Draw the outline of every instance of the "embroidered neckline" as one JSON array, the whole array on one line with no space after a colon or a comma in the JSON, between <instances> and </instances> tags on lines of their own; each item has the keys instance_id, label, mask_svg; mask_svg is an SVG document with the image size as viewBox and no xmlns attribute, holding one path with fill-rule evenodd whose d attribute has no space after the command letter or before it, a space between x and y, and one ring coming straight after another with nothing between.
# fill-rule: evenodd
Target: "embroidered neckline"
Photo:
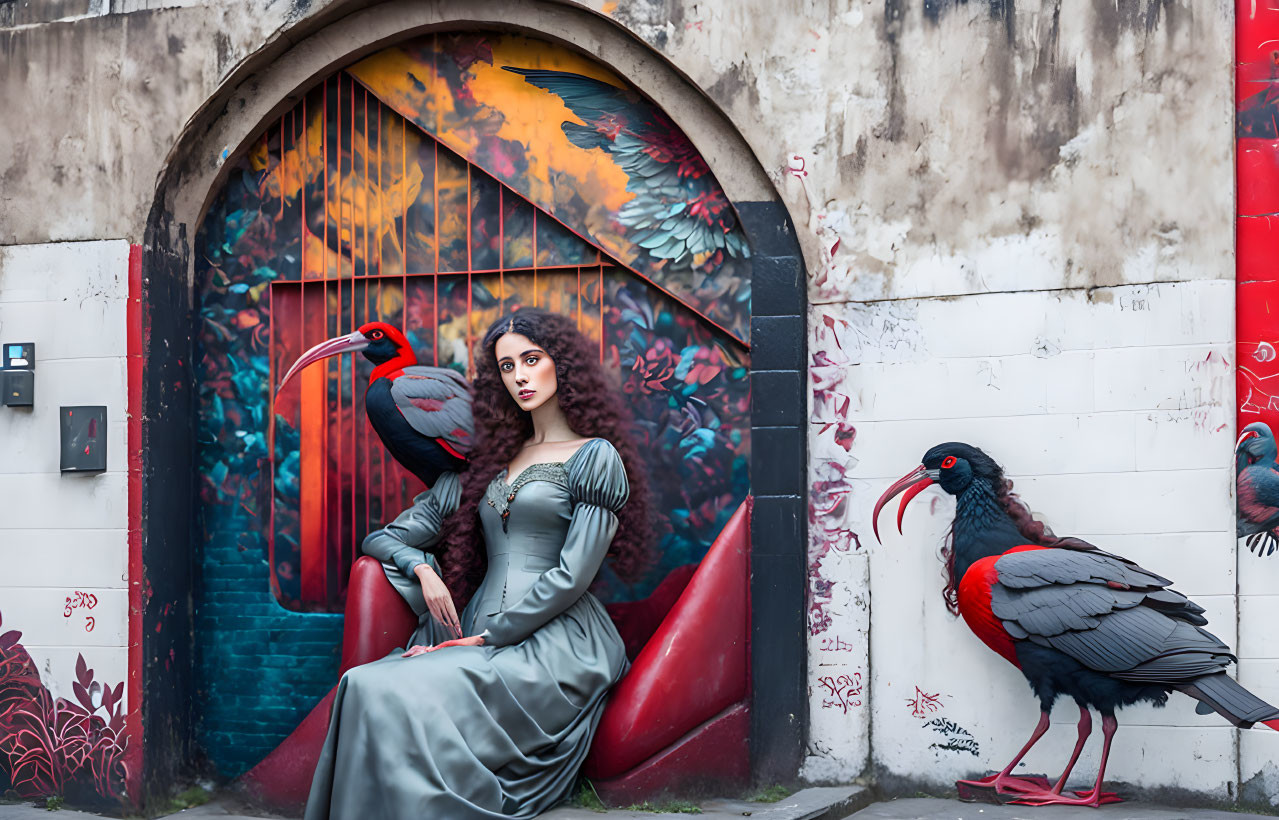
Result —
<instances>
[{"instance_id":1,"label":"embroidered neckline","mask_svg":"<svg viewBox=\"0 0 1279 820\"><path fill-rule=\"evenodd\" d=\"M525 468L516 478L517 483L525 471L533 467L545 465L556 465L565 467L574 460L595 441L608 441L597 437L593 437L586 440L586 442L580 446L566 459L562 461L546 462L540 462L532 464ZM504 481L509 472L509 465L501 470L497 477Z\"/></svg>"},{"instance_id":2,"label":"embroidered neckline","mask_svg":"<svg viewBox=\"0 0 1279 820\"><path fill-rule=\"evenodd\" d=\"M567 487L568 478L565 466L567 462L545 462L533 464L523 470L511 484L506 481L506 469L502 470L487 487L485 501L498 512L502 523L503 531L507 532L511 504L520 490L529 483L536 481L546 481Z\"/></svg>"}]
</instances>

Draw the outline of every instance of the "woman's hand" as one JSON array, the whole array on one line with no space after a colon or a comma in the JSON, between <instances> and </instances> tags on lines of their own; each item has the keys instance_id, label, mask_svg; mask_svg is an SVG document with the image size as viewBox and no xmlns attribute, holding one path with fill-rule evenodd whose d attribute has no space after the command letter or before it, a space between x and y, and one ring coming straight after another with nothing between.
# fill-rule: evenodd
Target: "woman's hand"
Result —
<instances>
[{"instance_id":1,"label":"woman's hand","mask_svg":"<svg viewBox=\"0 0 1279 820\"><path fill-rule=\"evenodd\" d=\"M460 639L462 631L453 601L447 587L437 574L429 565L424 563L414 567L414 573L420 581L426 606L433 617L454 635Z\"/></svg>"},{"instance_id":2,"label":"woman's hand","mask_svg":"<svg viewBox=\"0 0 1279 820\"><path fill-rule=\"evenodd\" d=\"M460 638L449 640L434 646L416 645L407 650L402 656L406 658L427 653L451 646L481 646L485 643L481 636L471 636L473 637Z\"/></svg>"}]
</instances>

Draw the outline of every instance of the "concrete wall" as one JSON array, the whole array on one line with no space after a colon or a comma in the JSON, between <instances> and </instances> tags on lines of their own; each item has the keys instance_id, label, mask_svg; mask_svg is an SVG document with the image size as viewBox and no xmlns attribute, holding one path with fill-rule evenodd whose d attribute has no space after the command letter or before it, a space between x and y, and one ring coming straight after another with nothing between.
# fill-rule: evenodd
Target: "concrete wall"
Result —
<instances>
[{"instance_id":1,"label":"concrete wall","mask_svg":"<svg viewBox=\"0 0 1279 820\"><path fill-rule=\"evenodd\" d=\"M925 494L881 548L869 534L869 509L888 481L914 467L926 446L954 438L982 446L1003 462L1030 506L1059 532L1089 537L1174 579L1209 609L1214 630L1242 654L1241 679L1275 701L1275 649L1266 639L1279 563L1235 556L1230 473L1233 430L1232 6L1222 0L908 2L900 0L705 3L688 0L591 1L579 5L635 35L700 89L740 133L791 210L809 266L811 380L810 736L805 778L841 781L872 774L942 788L955 777L1002 765L1029 732L1036 706L1016 671L986 650L942 606L937 552L950 510L945 498ZM29 115L0 120L0 245L38 245L6 254L36 253L49 241L139 238L168 155L188 122L241 63L370 4L333 2L78 3L29 0L0 17L0 101ZM1214 718L1197 717L1184 699L1163 711L1129 710L1112 759L1113 777L1151 788L1184 788L1225 800L1250 778L1267 799L1279 798L1276 739L1255 729L1241 738ZM1074 733L1060 726L1029 759L1027 770L1057 770ZM123 489L93 501L104 516L123 505ZM1096 758L1086 757L1077 771L1088 778ZM1 470L14 461L5 435ZM1074 723L1073 709L1061 709L1054 720Z\"/></svg>"}]
</instances>

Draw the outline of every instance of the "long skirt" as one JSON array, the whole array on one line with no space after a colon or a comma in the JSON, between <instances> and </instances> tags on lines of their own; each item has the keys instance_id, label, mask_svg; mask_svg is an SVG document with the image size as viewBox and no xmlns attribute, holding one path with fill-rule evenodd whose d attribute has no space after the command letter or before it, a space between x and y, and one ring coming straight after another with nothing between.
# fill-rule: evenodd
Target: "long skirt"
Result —
<instances>
[{"instance_id":1,"label":"long skirt","mask_svg":"<svg viewBox=\"0 0 1279 820\"><path fill-rule=\"evenodd\" d=\"M406 659L400 649L377 661L348 670L339 683L327 735L312 783L305 820L460 820L537 816L568 797L597 727L608 690L628 668L623 645L603 606L589 593L521 643L503 647L448 647ZM421 627L412 641L424 642ZM473 613L465 613L463 624L474 620Z\"/></svg>"}]
</instances>

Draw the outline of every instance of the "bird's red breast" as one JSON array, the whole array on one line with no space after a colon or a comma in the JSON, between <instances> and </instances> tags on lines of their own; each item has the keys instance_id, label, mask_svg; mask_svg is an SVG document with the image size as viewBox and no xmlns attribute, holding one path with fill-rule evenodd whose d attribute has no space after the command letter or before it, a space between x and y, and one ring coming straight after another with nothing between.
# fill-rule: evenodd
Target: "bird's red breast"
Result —
<instances>
[{"instance_id":1,"label":"bird's red breast","mask_svg":"<svg viewBox=\"0 0 1279 820\"><path fill-rule=\"evenodd\" d=\"M370 386L379 379L384 377L393 380L402 375L406 364L398 359L394 359L376 366L370 375L369 384Z\"/></svg>"},{"instance_id":2,"label":"bird's red breast","mask_svg":"<svg viewBox=\"0 0 1279 820\"><path fill-rule=\"evenodd\" d=\"M995 616L991 607L991 588L998 580L998 572L995 565L1000 558L1011 553L1044 549L1037 545L1021 545L1012 548L999 555L988 556L972 564L961 579L957 592L960 613L971 630L983 643L1019 668L1013 640L1005 630L1000 619Z\"/></svg>"}]
</instances>

